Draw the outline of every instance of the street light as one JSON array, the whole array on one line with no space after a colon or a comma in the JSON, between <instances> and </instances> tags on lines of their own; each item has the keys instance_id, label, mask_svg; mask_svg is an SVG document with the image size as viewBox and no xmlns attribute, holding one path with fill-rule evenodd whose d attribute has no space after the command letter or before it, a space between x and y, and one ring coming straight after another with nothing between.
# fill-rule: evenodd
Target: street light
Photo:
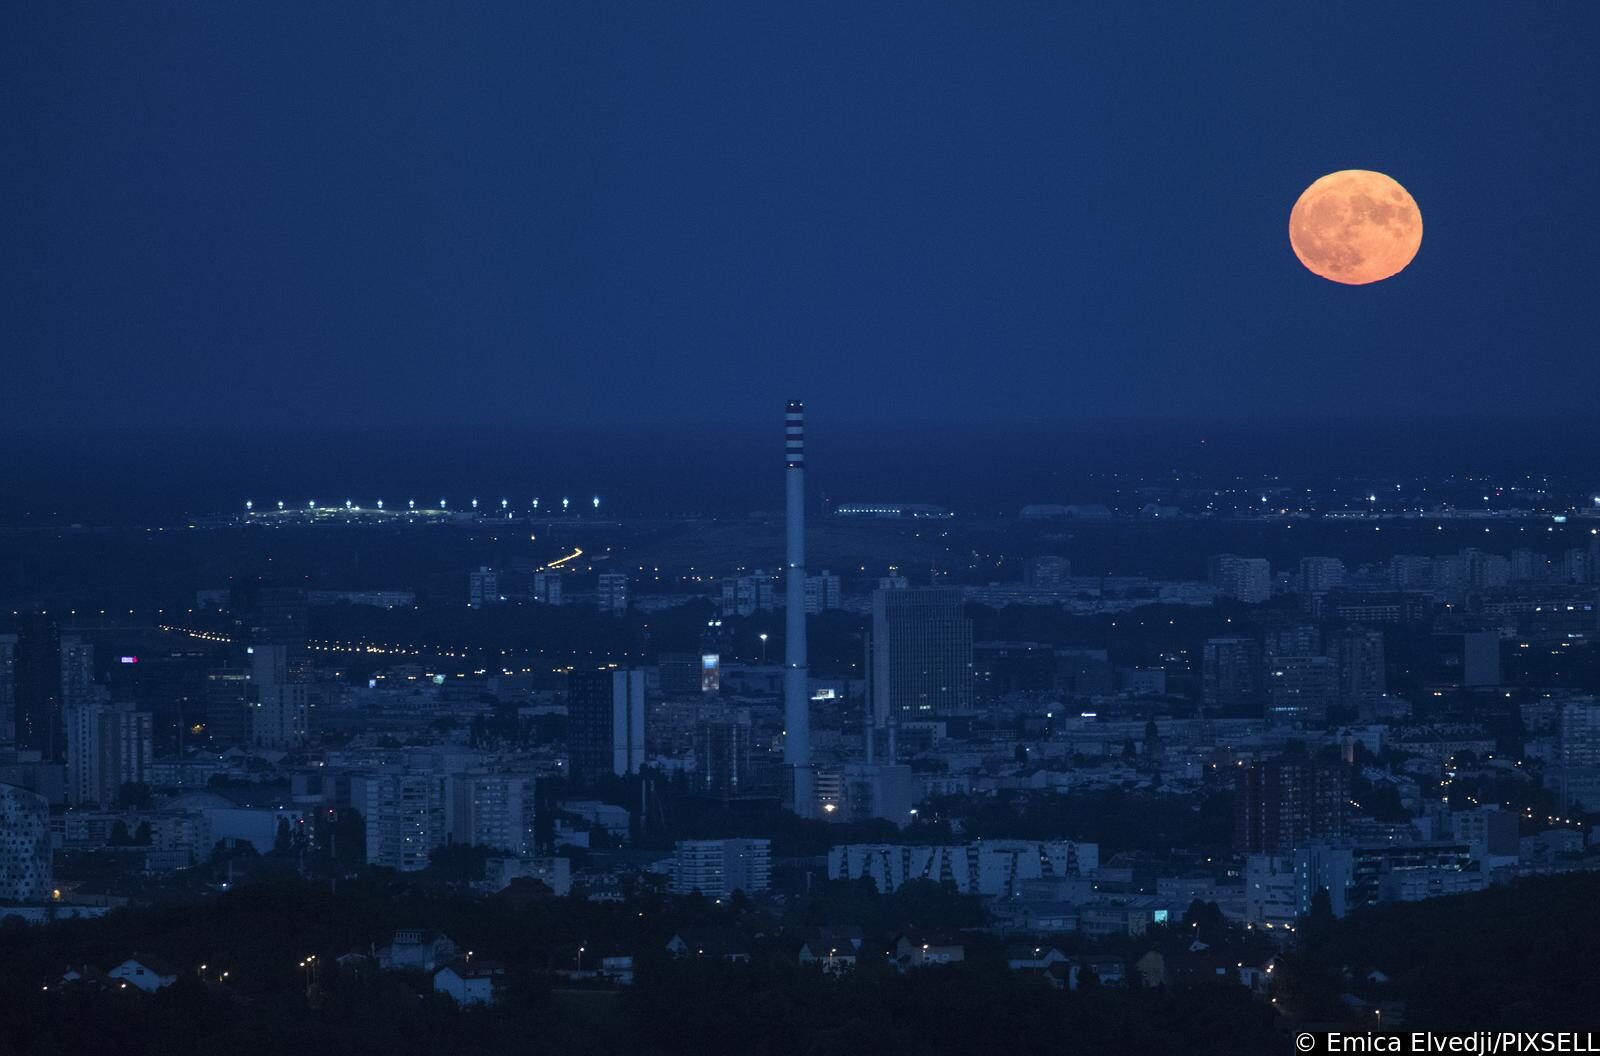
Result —
<instances>
[{"instance_id":1,"label":"street light","mask_svg":"<svg viewBox=\"0 0 1600 1056\"><path fill-rule=\"evenodd\" d=\"M765 666L767 659L767 653L766 649L769 633L763 632L758 636L761 643L762 653L762 662Z\"/></svg>"}]
</instances>

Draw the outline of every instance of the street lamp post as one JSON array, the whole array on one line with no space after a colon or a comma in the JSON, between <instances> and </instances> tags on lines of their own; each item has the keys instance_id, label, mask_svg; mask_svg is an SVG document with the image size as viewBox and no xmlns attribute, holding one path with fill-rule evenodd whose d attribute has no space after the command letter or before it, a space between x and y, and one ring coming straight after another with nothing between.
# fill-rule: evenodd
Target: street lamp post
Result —
<instances>
[{"instance_id":1,"label":"street lamp post","mask_svg":"<svg viewBox=\"0 0 1600 1056\"><path fill-rule=\"evenodd\" d=\"M761 654L763 667L767 660L767 644L769 637L769 633L763 632L759 634L759 639L761 643Z\"/></svg>"}]
</instances>

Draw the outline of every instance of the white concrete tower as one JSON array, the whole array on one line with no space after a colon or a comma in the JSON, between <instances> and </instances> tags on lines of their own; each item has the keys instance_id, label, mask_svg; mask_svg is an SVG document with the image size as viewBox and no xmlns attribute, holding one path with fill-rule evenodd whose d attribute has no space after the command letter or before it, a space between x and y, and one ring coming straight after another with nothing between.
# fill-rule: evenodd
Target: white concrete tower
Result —
<instances>
[{"instance_id":1,"label":"white concrete tower","mask_svg":"<svg viewBox=\"0 0 1600 1056\"><path fill-rule=\"evenodd\" d=\"M784 563L784 726L787 732L784 742L784 761L797 770L811 766L811 695L806 680L805 635L805 403L791 399L784 414L784 481L789 491L786 508L787 550ZM811 785L796 775L795 814L810 814L800 798L800 790Z\"/></svg>"}]
</instances>

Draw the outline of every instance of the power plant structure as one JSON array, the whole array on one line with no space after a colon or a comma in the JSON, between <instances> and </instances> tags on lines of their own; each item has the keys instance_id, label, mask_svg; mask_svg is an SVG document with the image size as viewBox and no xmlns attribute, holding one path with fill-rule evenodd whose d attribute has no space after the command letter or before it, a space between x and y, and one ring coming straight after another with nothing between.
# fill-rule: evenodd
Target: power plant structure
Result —
<instances>
[{"instance_id":1,"label":"power plant structure","mask_svg":"<svg viewBox=\"0 0 1600 1056\"><path fill-rule=\"evenodd\" d=\"M813 817L816 813L815 774L811 763L809 698L805 598L804 402L790 399L786 408L785 435L786 523L785 595L786 601L784 696L785 741L784 760L789 773L787 804L798 816Z\"/></svg>"}]
</instances>

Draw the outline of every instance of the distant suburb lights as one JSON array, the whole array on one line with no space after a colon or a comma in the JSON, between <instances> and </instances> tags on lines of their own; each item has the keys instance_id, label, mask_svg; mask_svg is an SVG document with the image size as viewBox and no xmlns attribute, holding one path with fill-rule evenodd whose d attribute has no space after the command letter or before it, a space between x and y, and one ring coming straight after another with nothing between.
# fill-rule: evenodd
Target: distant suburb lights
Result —
<instances>
[{"instance_id":1,"label":"distant suburb lights","mask_svg":"<svg viewBox=\"0 0 1600 1056\"><path fill-rule=\"evenodd\" d=\"M441 497L435 506L419 506L415 499L408 500L403 510L387 507L382 499L376 500L375 505L365 508L349 498L341 505L320 505L315 499L307 500L304 507L290 506L280 499L272 510L257 510L254 500L245 500L244 507L247 517L256 518L281 515L311 516L338 516L356 514L391 516L440 516L450 514L447 498ZM499 500L499 515L508 518L518 517L520 511L512 506L511 500L503 498ZM540 510L540 498L534 497L526 512L536 516ZM572 504L570 497L563 497L560 501L561 512L568 512ZM602 499L596 494L590 500L590 507L598 513ZM480 507L480 500L474 497L470 502L471 516L476 514Z\"/></svg>"}]
</instances>

